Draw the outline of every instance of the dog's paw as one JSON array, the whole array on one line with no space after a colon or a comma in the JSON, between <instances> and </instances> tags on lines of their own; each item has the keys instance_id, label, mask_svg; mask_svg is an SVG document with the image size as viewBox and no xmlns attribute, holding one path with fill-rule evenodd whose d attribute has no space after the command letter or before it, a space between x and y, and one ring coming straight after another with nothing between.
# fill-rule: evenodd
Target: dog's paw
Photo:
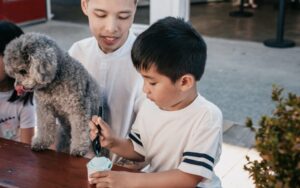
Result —
<instances>
[{"instance_id":1,"label":"dog's paw","mask_svg":"<svg viewBox=\"0 0 300 188\"><path fill-rule=\"evenodd\" d=\"M33 139L31 145L31 149L34 151L41 151L46 150L49 146L49 144L47 143L45 143L41 141L38 139Z\"/></svg>"},{"instance_id":2,"label":"dog's paw","mask_svg":"<svg viewBox=\"0 0 300 188\"><path fill-rule=\"evenodd\" d=\"M70 154L74 156L85 156L86 153L87 155L88 150L83 150L75 149L71 149Z\"/></svg>"},{"instance_id":3,"label":"dog's paw","mask_svg":"<svg viewBox=\"0 0 300 188\"><path fill-rule=\"evenodd\" d=\"M34 151L42 151L47 149L49 147L47 147L43 145L33 144L35 145L31 145L31 149Z\"/></svg>"}]
</instances>

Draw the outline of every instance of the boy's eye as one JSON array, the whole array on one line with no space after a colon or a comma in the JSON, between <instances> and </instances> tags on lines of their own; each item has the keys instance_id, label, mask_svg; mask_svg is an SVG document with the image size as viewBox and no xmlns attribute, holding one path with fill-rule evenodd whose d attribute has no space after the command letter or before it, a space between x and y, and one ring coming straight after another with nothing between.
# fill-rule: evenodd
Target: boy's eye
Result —
<instances>
[{"instance_id":1,"label":"boy's eye","mask_svg":"<svg viewBox=\"0 0 300 188\"><path fill-rule=\"evenodd\" d=\"M27 71L23 69L18 72L23 76L27 74Z\"/></svg>"},{"instance_id":2,"label":"boy's eye","mask_svg":"<svg viewBox=\"0 0 300 188\"><path fill-rule=\"evenodd\" d=\"M148 83L153 86L157 84L154 82L152 83Z\"/></svg>"}]
</instances>

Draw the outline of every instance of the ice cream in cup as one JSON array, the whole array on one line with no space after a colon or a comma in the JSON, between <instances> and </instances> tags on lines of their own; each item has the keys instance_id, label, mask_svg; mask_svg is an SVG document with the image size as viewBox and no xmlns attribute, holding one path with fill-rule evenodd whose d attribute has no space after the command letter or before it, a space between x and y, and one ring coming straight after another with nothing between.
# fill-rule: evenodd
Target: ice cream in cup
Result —
<instances>
[{"instance_id":1,"label":"ice cream in cup","mask_svg":"<svg viewBox=\"0 0 300 188\"><path fill-rule=\"evenodd\" d=\"M108 158L104 157L97 157L97 156L93 158L87 163L88 179L89 183L91 181L90 176L92 174L96 172L101 171L111 170L112 166L112 162Z\"/></svg>"}]
</instances>

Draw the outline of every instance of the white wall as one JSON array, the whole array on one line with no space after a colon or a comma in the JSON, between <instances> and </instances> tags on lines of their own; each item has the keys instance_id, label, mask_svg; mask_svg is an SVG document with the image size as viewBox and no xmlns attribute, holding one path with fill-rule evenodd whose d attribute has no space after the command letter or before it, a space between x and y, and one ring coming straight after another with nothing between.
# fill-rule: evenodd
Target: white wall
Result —
<instances>
[{"instance_id":1,"label":"white wall","mask_svg":"<svg viewBox=\"0 0 300 188\"><path fill-rule=\"evenodd\" d=\"M150 24L151 24L162 18L169 16L185 18L183 19L187 21L189 20L190 10L190 0L150 0Z\"/></svg>"}]
</instances>

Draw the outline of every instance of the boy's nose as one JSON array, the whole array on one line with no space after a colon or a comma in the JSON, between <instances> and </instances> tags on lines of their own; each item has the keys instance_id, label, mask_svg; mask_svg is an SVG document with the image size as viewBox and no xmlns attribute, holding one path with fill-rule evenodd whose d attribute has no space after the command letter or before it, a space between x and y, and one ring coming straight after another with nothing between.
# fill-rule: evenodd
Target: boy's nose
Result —
<instances>
[{"instance_id":1,"label":"boy's nose","mask_svg":"<svg viewBox=\"0 0 300 188\"><path fill-rule=\"evenodd\" d=\"M143 91L145 94L149 94L150 92L150 91L146 85L145 83L143 86Z\"/></svg>"}]
</instances>

